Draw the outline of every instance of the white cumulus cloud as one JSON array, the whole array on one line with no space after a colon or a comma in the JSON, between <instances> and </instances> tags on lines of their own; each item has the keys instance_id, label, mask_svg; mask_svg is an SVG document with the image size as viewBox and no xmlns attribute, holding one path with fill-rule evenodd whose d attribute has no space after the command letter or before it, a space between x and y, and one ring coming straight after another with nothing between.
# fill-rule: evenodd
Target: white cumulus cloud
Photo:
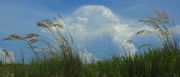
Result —
<instances>
[{"instance_id":1,"label":"white cumulus cloud","mask_svg":"<svg viewBox=\"0 0 180 77\"><path fill-rule=\"evenodd\" d=\"M134 34L137 30L138 28L133 27L128 24L125 24L121 22L124 21L124 20L112 12L110 9L103 6L97 5L85 5L87 6L83 6L76 10L73 14L66 18L65 18L68 24L69 24L70 30L73 34L76 39L80 39L83 44L84 42L88 37L89 40L93 40L100 37L103 37L103 35L109 35L113 39L112 42L113 42L121 48L122 46L126 48L128 52L132 55L134 55L137 50L133 44L128 44L126 41L132 38L133 38ZM83 39L84 41L82 41Z\"/></svg>"}]
</instances>

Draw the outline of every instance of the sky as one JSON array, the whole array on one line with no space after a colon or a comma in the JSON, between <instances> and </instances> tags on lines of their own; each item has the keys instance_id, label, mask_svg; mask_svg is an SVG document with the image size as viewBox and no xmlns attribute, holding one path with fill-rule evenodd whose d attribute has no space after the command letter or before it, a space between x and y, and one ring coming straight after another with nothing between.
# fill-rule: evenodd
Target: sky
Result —
<instances>
[{"instance_id":1,"label":"sky","mask_svg":"<svg viewBox=\"0 0 180 77\"><path fill-rule=\"evenodd\" d=\"M178 26L180 23L180 13L179 15L180 9L177 7L180 7L180 0L0 0L0 40L7 36L11 34L17 34L22 35L28 33L43 33L42 29L36 27L36 22L43 19L50 19L54 17L59 14L64 18L66 22L69 26L72 32L73 36L77 43L80 49L86 48L87 53L85 54L90 54L90 57L94 57L100 59L110 58L115 55L124 55L122 48L124 47L129 53L133 55L137 53L137 49L135 44L129 44L124 41L129 40L137 40L136 44L142 44L142 39L146 43L150 43L157 44L157 38L149 35L140 39L135 38L134 33L141 29L148 28L136 22L141 19L145 19L149 16L154 16L154 10L161 10L166 12L172 20L176 23L176 27L173 29L177 29L178 33L180 33L178 30L180 27ZM22 49L25 53L25 57L26 55L29 60L32 53L25 47L23 43L18 41L8 42L0 41L0 48L4 48L8 49L18 55ZM151 36L151 40L147 39Z\"/></svg>"}]
</instances>

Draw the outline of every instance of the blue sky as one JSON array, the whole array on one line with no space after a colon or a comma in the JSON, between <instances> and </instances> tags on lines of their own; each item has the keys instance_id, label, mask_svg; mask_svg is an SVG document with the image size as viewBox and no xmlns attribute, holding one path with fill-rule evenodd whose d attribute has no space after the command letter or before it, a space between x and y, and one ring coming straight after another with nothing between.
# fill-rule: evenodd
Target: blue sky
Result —
<instances>
[{"instance_id":1,"label":"blue sky","mask_svg":"<svg viewBox=\"0 0 180 77\"><path fill-rule=\"evenodd\" d=\"M179 16L180 9L178 9L178 8L180 1L178 0L50 0L52 1L46 0L0 0L0 6L1 14L0 12L1 20L0 18L1 22L0 25L4 27L2 27L1 28L1 33L3 32L8 33L5 31L10 29L9 28L11 27L11 28L15 26L20 28L24 28L23 30L15 28L11 29L10 30L16 32L21 33L25 29L34 28L30 30L36 31L34 27L32 26L36 25L34 23L38 20L45 18L50 18L56 15L57 14L67 15L72 13L74 11L82 6L87 5L102 5L112 10L113 12L114 13L127 18L137 19L141 19L145 17L153 15L153 11L156 10L163 10L167 12L176 22L177 24L180 19Z\"/></svg>"},{"instance_id":2,"label":"blue sky","mask_svg":"<svg viewBox=\"0 0 180 77\"><path fill-rule=\"evenodd\" d=\"M132 34L138 29L142 28L136 21L147 18L149 16L154 16L154 10L162 10L166 12L176 23L176 25L179 25L180 17L179 10L180 4L180 0L0 0L0 39L1 39L10 34L14 34L14 33L22 35L28 33L36 32L40 33L43 31L35 26L37 21L48 18L54 18L58 14L62 15L66 19L68 24L76 25L76 27L80 27L79 34L83 30L82 38L76 38L83 40L87 37L93 37L88 40L87 46L87 51L91 52L95 56L99 58L106 58L121 53L120 49L120 45L125 45L122 40L134 39ZM4 42L0 41L0 48L6 48L16 53L21 49L28 50L24 46L17 41L13 42ZM134 45L129 45L127 49L134 50ZM80 41L79 44L84 45L84 41ZM74 18L78 20L78 22L73 22ZM90 35L86 35L89 31ZM25 55L30 56L29 53ZM92 20L96 18L98 20ZM179 28L177 26L177 31ZM113 25L115 26L108 26ZM87 13L89 14L84 14ZM146 38L148 37L143 37Z\"/></svg>"}]
</instances>

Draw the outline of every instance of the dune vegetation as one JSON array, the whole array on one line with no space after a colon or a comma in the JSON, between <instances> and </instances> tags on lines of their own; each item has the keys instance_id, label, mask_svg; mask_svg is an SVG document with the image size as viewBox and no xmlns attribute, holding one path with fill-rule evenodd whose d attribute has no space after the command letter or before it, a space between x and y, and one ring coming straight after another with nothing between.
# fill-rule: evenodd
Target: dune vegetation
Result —
<instances>
[{"instance_id":1,"label":"dune vegetation","mask_svg":"<svg viewBox=\"0 0 180 77\"><path fill-rule=\"evenodd\" d=\"M155 48L152 47L145 50L143 54L137 54L132 56L128 54L121 56L114 56L110 59L98 61L90 63L86 63L82 61L78 54L79 49L74 42L72 35L64 25L57 21L61 19L62 22L64 22L63 17L59 16L53 20L46 19L41 21L37 22L37 26L47 31L53 39L46 38L39 34L35 33L30 33L23 36L18 35L14 34L7 37L2 40L5 41L17 40L25 42L29 49L34 53L34 57L29 63L25 63L24 58L20 61L13 62L9 64L0 62L0 77L180 77L180 51L179 42L175 35L173 31L169 29L168 25L175 26L169 19L165 12L161 11L155 11L156 17L150 17L144 20L139 20L138 22L148 26L155 31L161 41L160 44L162 46ZM136 35L141 35L151 33L151 31L149 30L144 29L137 32ZM8 53L8 50L4 49L3 51L6 57L10 57ZM39 43L43 45L42 47L36 46L36 43ZM132 43L136 40L127 40L128 43ZM149 44L144 44L139 46L141 48ZM23 57L23 52L22 55Z\"/></svg>"}]
</instances>

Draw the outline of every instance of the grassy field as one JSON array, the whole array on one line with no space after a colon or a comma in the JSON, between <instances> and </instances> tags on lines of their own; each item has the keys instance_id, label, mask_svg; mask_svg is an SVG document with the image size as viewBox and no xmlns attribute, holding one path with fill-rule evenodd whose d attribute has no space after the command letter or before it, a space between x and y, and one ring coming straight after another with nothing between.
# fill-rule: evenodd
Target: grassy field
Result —
<instances>
[{"instance_id":1,"label":"grassy field","mask_svg":"<svg viewBox=\"0 0 180 77\"><path fill-rule=\"evenodd\" d=\"M128 55L128 54L124 56L115 56L109 59L96 62L88 64L83 63L80 58L78 54L74 51L78 51L78 49L74 43L73 44L73 39L69 32L63 32L60 30L65 28L60 24L53 23L51 20L46 20L38 22L37 25L47 30L52 35L54 39L54 43L50 43L43 40L39 38L41 36L38 34L27 34L26 36L12 35L11 35L3 40L17 40L24 41L29 47L35 55L35 56L29 64L24 64L24 60L23 58L21 62L17 62L14 64L5 64L1 62L0 65L0 77L180 77L180 51L179 44L178 42L170 31L165 27L162 28L161 25L165 26L168 22L169 24L167 16L164 12L157 12L156 11L157 17L146 19L148 20L140 20L139 22L150 25L155 30L159 33L159 37L162 41L162 47L152 48L147 49L144 54L137 54L133 56ZM40 42L46 45L48 47L38 47L34 46L34 43L38 43L36 42ZM147 30L142 30L138 32L135 34L140 34L149 33L149 31ZM8 51L4 50L7 56L8 58ZM57 29L56 31L52 31L52 27L53 25L53 30ZM43 50L43 53L39 53L42 52ZM59 18L61 18L60 15ZM55 44L56 46L53 45Z\"/></svg>"},{"instance_id":2,"label":"grassy field","mask_svg":"<svg viewBox=\"0 0 180 77\"><path fill-rule=\"evenodd\" d=\"M0 73L1 77L180 77L180 49L173 51L175 50L165 49L151 49L146 53L142 55L137 55L133 57L114 57L108 60L102 61L92 64L84 64L77 58L71 58L71 59L59 57L55 57L50 59L46 59L40 62L38 61L32 61L31 64L4 64L6 65L0 64Z\"/></svg>"}]
</instances>

